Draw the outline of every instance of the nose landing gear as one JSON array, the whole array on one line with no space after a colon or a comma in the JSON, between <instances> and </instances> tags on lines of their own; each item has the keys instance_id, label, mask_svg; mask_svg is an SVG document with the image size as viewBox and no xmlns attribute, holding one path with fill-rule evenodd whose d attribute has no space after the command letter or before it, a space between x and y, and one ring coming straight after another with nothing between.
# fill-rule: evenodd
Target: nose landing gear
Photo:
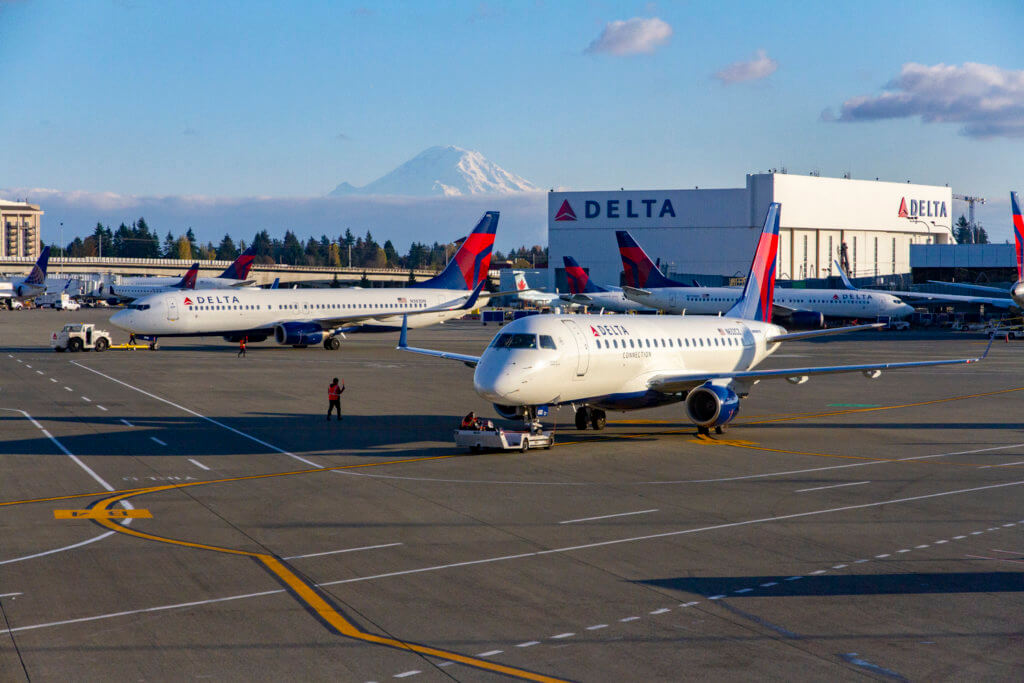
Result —
<instances>
[{"instance_id":1,"label":"nose landing gear","mask_svg":"<svg viewBox=\"0 0 1024 683\"><path fill-rule=\"evenodd\" d=\"M582 406L576 410L575 417L575 425L578 430L583 430L587 429L588 424L595 430L601 430L605 427L607 420L605 411L587 406Z\"/></svg>"}]
</instances>

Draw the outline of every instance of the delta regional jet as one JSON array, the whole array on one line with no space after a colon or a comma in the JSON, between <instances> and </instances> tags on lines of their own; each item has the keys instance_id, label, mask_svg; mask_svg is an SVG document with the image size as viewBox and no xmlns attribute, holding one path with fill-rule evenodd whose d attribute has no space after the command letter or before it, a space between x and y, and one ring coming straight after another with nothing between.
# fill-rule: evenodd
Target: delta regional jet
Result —
<instances>
[{"instance_id":1,"label":"delta regional jet","mask_svg":"<svg viewBox=\"0 0 1024 683\"><path fill-rule=\"evenodd\" d=\"M0 280L0 301L8 300L13 301L23 301L44 293L46 288L46 274L50 250L50 246L45 246L42 250L30 273L26 276Z\"/></svg>"},{"instance_id":2,"label":"delta regional jet","mask_svg":"<svg viewBox=\"0 0 1024 683\"><path fill-rule=\"evenodd\" d=\"M616 231L626 284L623 288L626 297L638 303L671 313L713 315L725 313L733 307L740 295L739 288L693 286L672 280L665 276L628 232ZM914 308L890 293L852 289L797 289L779 288L776 292L773 306L775 317L785 319L791 326L801 328L823 327L826 318L852 319L873 319L883 316L902 318L912 313Z\"/></svg>"},{"instance_id":3,"label":"delta regional jet","mask_svg":"<svg viewBox=\"0 0 1024 683\"><path fill-rule=\"evenodd\" d=\"M147 337L222 336L226 341L237 342L244 338L252 342L263 341L272 336L278 344L303 347L322 343L328 351L340 348L339 335L345 332L399 330L405 314L414 316L414 327L436 324L461 315L475 304L486 281L500 212L486 213L443 271L431 279L404 288L332 289L208 289L159 293L136 300L132 305L111 317L111 323L125 330Z\"/></svg>"},{"instance_id":4,"label":"delta regional jet","mask_svg":"<svg viewBox=\"0 0 1024 683\"><path fill-rule=\"evenodd\" d=\"M691 316L640 316L562 315L529 316L510 323L498 333L480 357L409 347L404 328L398 349L458 361L474 367L474 391L493 403L500 416L535 421L539 407L569 405L575 408L576 427L601 429L606 423L606 410L636 410L684 401L687 417L696 425L699 433L721 432L739 411L740 401L759 380L781 378L800 385L812 374L859 372L872 379L889 369L972 363L982 358L760 370L754 369L783 342L882 326L877 324L792 333L771 322L778 242L780 205L774 202L769 208L744 290L725 317Z\"/></svg>"},{"instance_id":5,"label":"delta regional jet","mask_svg":"<svg viewBox=\"0 0 1024 683\"><path fill-rule=\"evenodd\" d=\"M561 295L562 299L569 303L586 306L592 309L620 312L639 311L649 311L653 310L626 298L621 288L596 284L590 280L588 273L570 256L563 257L570 293Z\"/></svg>"},{"instance_id":6,"label":"delta regional jet","mask_svg":"<svg viewBox=\"0 0 1024 683\"><path fill-rule=\"evenodd\" d=\"M198 278L198 264L194 265L195 273L191 270L181 279L170 277L140 277L126 278L119 283L109 285L108 293L111 297L121 300L133 300L153 294L185 288L204 289L216 289L246 287L254 285L254 281L247 279L255 258L255 247L249 247L234 260L232 264L219 275L211 278ZM192 286L185 285L186 279L191 277Z\"/></svg>"}]
</instances>

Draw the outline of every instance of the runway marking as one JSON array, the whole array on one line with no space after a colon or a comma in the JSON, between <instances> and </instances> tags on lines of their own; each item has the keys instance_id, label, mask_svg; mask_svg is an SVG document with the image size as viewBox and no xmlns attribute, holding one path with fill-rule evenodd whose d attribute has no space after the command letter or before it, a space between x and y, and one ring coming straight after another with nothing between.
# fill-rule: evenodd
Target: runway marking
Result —
<instances>
[{"instance_id":1,"label":"runway marking","mask_svg":"<svg viewBox=\"0 0 1024 683\"><path fill-rule=\"evenodd\" d=\"M0 560L0 566L33 559L71 550L99 541L116 533L112 531L107 531L92 538L66 546L21 557L4 560Z\"/></svg>"},{"instance_id":2,"label":"runway marking","mask_svg":"<svg viewBox=\"0 0 1024 683\"><path fill-rule=\"evenodd\" d=\"M592 521L620 517L644 514L656 512L659 510L657 509L648 509L639 511L613 514L584 518L563 521L557 522L560 524L569 524L588 521Z\"/></svg>"},{"instance_id":3,"label":"runway marking","mask_svg":"<svg viewBox=\"0 0 1024 683\"><path fill-rule=\"evenodd\" d=\"M73 392L73 390L71 387L65 386L64 387L64 388L66 391Z\"/></svg>"},{"instance_id":4,"label":"runway marking","mask_svg":"<svg viewBox=\"0 0 1024 683\"><path fill-rule=\"evenodd\" d=\"M161 440L156 437L151 436L150 439L158 444L162 446L167 446L167 443Z\"/></svg>"},{"instance_id":5,"label":"runway marking","mask_svg":"<svg viewBox=\"0 0 1024 683\"><path fill-rule=\"evenodd\" d=\"M630 616L632 617L628 617L619 619L619 622L625 623L635 621L641 619L641 617L637 616Z\"/></svg>"},{"instance_id":6,"label":"runway marking","mask_svg":"<svg viewBox=\"0 0 1024 683\"><path fill-rule=\"evenodd\" d=\"M550 639L563 639L575 636L575 633L567 632L568 633L563 633L551 636Z\"/></svg>"},{"instance_id":7,"label":"runway marking","mask_svg":"<svg viewBox=\"0 0 1024 683\"><path fill-rule=\"evenodd\" d=\"M883 559L891 556L887 553L885 554L880 554L875 556L876 559Z\"/></svg>"},{"instance_id":8,"label":"runway marking","mask_svg":"<svg viewBox=\"0 0 1024 683\"><path fill-rule=\"evenodd\" d=\"M105 412L109 411L108 410L107 408L102 405L98 404L96 404L96 407Z\"/></svg>"},{"instance_id":9,"label":"runway marking","mask_svg":"<svg viewBox=\"0 0 1024 683\"><path fill-rule=\"evenodd\" d=\"M652 611L648 613L652 615L657 615L669 612L672 611L668 608L663 608Z\"/></svg>"},{"instance_id":10,"label":"runway marking","mask_svg":"<svg viewBox=\"0 0 1024 683\"><path fill-rule=\"evenodd\" d=\"M927 548L930 546L927 544L923 544L915 546L916 549L922 549Z\"/></svg>"},{"instance_id":11,"label":"runway marking","mask_svg":"<svg viewBox=\"0 0 1024 683\"><path fill-rule=\"evenodd\" d=\"M608 628L608 624L598 624L586 627L586 630L590 631L594 631L606 628Z\"/></svg>"},{"instance_id":12,"label":"runway marking","mask_svg":"<svg viewBox=\"0 0 1024 683\"><path fill-rule=\"evenodd\" d=\"M515 646L518 648L522 648L531 647L540 644L540 641L529 641L520 643Z\"/></svg>"},{"instance_id":13,"label":"runway marking","mask_svg":"<svg viewBox=\"0 0 1024 683\"><path fill-rule=\"evenodd\" d=\"M310 460L280 448L263 440L185 407L106 374L83 365L75 361L70 361L70 363L156 400L172 406L187 413L216 425L266 447L316 468L322 468L323 466Z\"/></svg>"},{"instance_id":14,"label":"runway marking","mask_svg":"<svg viewBox=\"0 0 1024 683\"><path fill-rule=\"evenodd\" d=\"M699 604L699 601L690 601L692 602L682 603L679 605L682 607L688 607L693 606Z\"/></svg>"},{"instance_id":15,"label":"runway marking","mask_svg":"<svg viewBox=\"0 0 1024 683\"><path fill-rule=\"evenodd\" d=\"M801 576L792 576L785 579L784 580L789 582L803 579L805 577Z\"/></svg>"},{"instance_id":16,"label":"runway marking","mask_svg":"<svg viewBox=\"0 0 1024 683\"><path fill-rule=\"evenodd\" d=\"M855 482L810 488L807 488L795 491L799 493L804 492L816 491L835 488L853 486L861 485L871 483L870 481L862 481L860 482Z\"/></svg>"},{"instance_id":17,"label":"runway marking","mask_svg":"<svg viewBox=\"0 0 1024 683\"><path fill-rule=\"evenodd\" d=\"M725 594L720 594L716 595L708 596L707 600L718 600L727 597Z\"/></svg>"},{"instance_id":18,"label":"runway marking","mask_svg":"<svg viewBox=\"0 0 1024 683\"><path fill-rule=\"evenodd\" d=\"M121 417L120 421L124 424L129 427L134 427L134 425L127 420Z\"/></svg>"},{"instance_id":19,"label":"runway marking","mask_svg":"<svg viewBox=\"0 0 1024 683\"><path fill-rule=\"evenodd\" d=\"M91 402L91 399L85 396L81 396L81 399L87 402Z\"/></svg>"},{"instance_id":20,"label":"runway marking","mask_svg":"<svg viewBox=\"0 0 1024 683\"><path fill-rule=\"evenodd\" d=\"M1005 559L1007 558L1001 558L982 556L967 554L966 553L965 557L976 559L980 559L1003 562L1018 564L1024 564L1024 561Z\"/></svg>"},{"instance_id":21,"label":"runway marking","mask_svg":"<svg viewBox=\"0 0 1024 683\"><path fill-rule=\"evenodd\" d=\"M952 536L953 540L961 540L967 538L965 535L959 535L955 536Z\"/></svg>"},{"instance_id":22,"label":"runway marking","mask_svg":"<svg viewBox=\"0 0 1024 683\"><path fill-rule=\"evenodd\" d=\"M15 597L24 594L20 592L14 592L10 593L0 594L0 598L11 597Z\"/></svg>"},{"instance_id":23,"label":"runway marking","mask_svg":"<svg viewBox=\"0 0 1024 683\"><path fill-rule=\"evenodd\" d=\"M400 546L404 544L400 542L392 543L344 549L320 552L301 555L297 555L281 558L285 560L302 559L329 555L354 552L391 547Z\"/></svg>"},{"instance_id":24,"label":"runway marking","mask_svg":"<svg viewBox=\"0 0 1024 683\"><path fill-rule=\"evenodd\" d=\"M31 365L27 364L25 364L25 367L31 369L32 367Z\"/></svg>"},{"instance_id":25,"label":"runway marking","mask_svg":"<svg viewBox=\"0 0 1024 683\"><path fill-rule=\"evenodd\" d=\"M188 461L201 469L208 471L212 469L211 468L192 458L188 458Z\"/></svg>"},{"instance_id":26,"label":"runway marking","mask_svg":"<svg viewBox=\"0 0 1024 683\"><path fill-rule=\"evenodd\" d=\"M147 509L85 509L83 510L54 510L53 513L55 519L63 520L68 519L111 519L140 518L151 519L152 515Z\"/></svg>"},{"instance_id":27,"label":"runway marking","mask_svg":"<svg viewBox=\"0 0 1024 683\"><path fill-rule=\"evenodd\" d=\"M735 590L734 592L738 594L741 594L750 592L754 589L747 587L749 588L744 588Z\"/></svg>"},{"instance_id":28,"label":"runway marking","mask_svg":"<svg viewBox=\"0 0 1024 683\"><path fill-rule=\"evenodd\" d=\"M422 671L418 670L409 671L394 675L394 678L403 678L419 674Z\"/></svg>"},{"instance_id":29,"label":"runway marking","mask_svg":"<svg viewBox=\"0 0 1024 683\"><path fill-rule=\"evenodd\" d=\"M46 374L43 371L37 370L36 373L42 375Z\"/></svg>"},{"instance_id":30,"label":"runway marking","mask_svg":"<svg viewBox=\"0 0 1024 683\"><path fill-rule=\"evenodd\" d=\"M832 567L832 569L840 569L845 568L849 565L845 564L837 564Z\"/></svg>"},{"instance_id":31,"label":"runway marking","mask_svg":"<svg viewBox=\"0 0 1024 683\"><path fill-rule=\"evenodd\" d=\"M503 650L491 650L486 652L480 653L474 656L481 657L485 657L492 656L503 653Z\"/></svg>"},{"instance_id":32,"label":"runway marking","mask_svg":"<svg viewBox=\"0 0 1024 683\"><path fill-rule=\"evenodd\" d=\"M933 542L936 546L937 545L948 543L948 540L942 539L944 540L937 540Z\"/></svg>"},{"instance_id":33,"label":"runway marking","mask_svg":"<svg viewBox=\"0 0 1024 683\"><path fill-rule=\"evenodd\" d=\"M59 381L56 378L52 378L51 376L50 381L56 383Z\"/></svg>"},{"instance_id":34,"label":"runway marking","mask_svg":"<svg viewBox=\"0 0 1024 683\"><path fill-rule=\"evenodd\" d=\"M808 573L808 575L820 575L826 573L827 570L821 569L819 570L813 571Z\"/></svg>"},{"instance_id":35,"label":"runway marking","mask_svg":"<svg viewBox=\"0 0 1024 683\"><path fill-rule=\"evenodd\" d=\"M778 582L768 582L760 584L760 587L770 587L778 585Z\"/></svg>"}]
</instances>

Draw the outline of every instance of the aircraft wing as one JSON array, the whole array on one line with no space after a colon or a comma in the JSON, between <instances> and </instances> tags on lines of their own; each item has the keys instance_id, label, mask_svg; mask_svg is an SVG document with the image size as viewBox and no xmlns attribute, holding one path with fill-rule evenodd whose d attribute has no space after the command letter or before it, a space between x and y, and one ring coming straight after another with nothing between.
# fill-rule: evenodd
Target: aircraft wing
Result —
<instances>
[{"instance_id":1,"label":"aircraft wing","mask_svg":"<svg viewBox=\"0 0 1024 683\"><path fill-rule=\"evenodd\" d=\"M871 329L879 329L885 327L886 323L873 323L869 324L814 330L783 334L767 338L767 343L797 340L811 338Z\"/></svg>"},{"instance_id":2,"label":"aircraft wing","mask_svg":"<svg viewBox=\"0 0 1024 683\"><path fill-rule=\"evenodd\" d=\"M905 299L916 300L961 302L991 305L1002 308L1016 307L1015 301L1007 297L986 297L949 294L940 294L928 292L897 291L881 290L871 290L887 293ZM1003 292L1008 294L1008 290L994 290Z\"/></svg>"},{"instance_id":3,"label":"aircraft wing","mask_svg":"<svg viewBox=\"0 0 1024 683\"><path fill-rule=\"evenodd\" d=\"M860 372L869 378L875 378L884 370L945 365L964 364L979 362L987 356L992 344L991 338L983 355L976 358L888 363L836 366L825 366L768 370L759 370L709 373L693 372L659 375L650 379L648 384L651 389L666 393L671 393L692 389L710 380L735 379L751 382L763 379L787 379L796 383L803 383L810 375L815 375Z\"/></svg>"},{"instance_id":4,"label":"aircraft wing","mask_svg":"<svg viewBox=\"0 0 1024 683\"><path fill-rule=\"evenodd\" d=\"M460 361L470 367L474 367L479 363L480 357L434 350L411 347L407 346L408 319L408 315L403 315L403 323L397 348L399 350L405 351L446 359Z\"/></svg>"},{"instance_id":5,"label":"aircraft wing","mask_svg":"<svg viewBox=\"0 0 1024 683\"><path fill-rule=\"evenodd\" d=\"M250 287L256 284L256 280L252 279L246 280L240 280L233 283L228 288Z\"/></svg>"},{"instance_id":6,"label":"aircraft wing","mask_svg":"<svg viewBox=\"0 0 1024 683\"><path fill-rule=\"evenodd\" d=\"M309 322L318 323L325 331L349 324L358 323L368 320L379 319L401 315L403 316L461 310L469 310L473 308L486 281L482 280L472 292L445 303L432 307L411 311L405 309L392 311L375 309L364 313L310 318Z\"/></svg>"},{"instance_id":7,"label":"aircraft wing","mask_svg":"<svg viewBox=\"0 0 1024 683\"><path fill-rule=\"evenodd\" d=\"M627 285L622 285L622 291L626 294L627 298L631 298L630 295L637 296L649 296L653 293L651 291L639 288L632 287Z\"/></svg>"},{"instance_id":8,"label":"aircraft wing","mask_svg":"<svg viewBox=\"0 0 1024 683\"><path fill-rule=\"evenodd\" d=\"M932 284L938 284L967 290L969 289L994 292L1004 294L1008 294L1009 290L1005 288L970 284L966 283L959 283L936 281L927 281Z\"/></svg>"}]
</instances>

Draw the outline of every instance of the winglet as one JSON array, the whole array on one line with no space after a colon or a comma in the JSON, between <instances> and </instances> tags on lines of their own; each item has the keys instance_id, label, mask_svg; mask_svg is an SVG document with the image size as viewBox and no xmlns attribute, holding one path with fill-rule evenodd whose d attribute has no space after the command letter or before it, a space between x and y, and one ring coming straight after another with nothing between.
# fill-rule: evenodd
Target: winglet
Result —
<instances>
[{"instance_id":1,"label":"winglet","mask_svg":"<svg viewBox=\"0 0 1024 683\"><path fill-rule=\"evenodd\" d=\"M408 317L408 314L403 314L403 321L401 329L399 342L397 348L402 349L407 348Z\"/></svg>"},{"instance_id":2,"label":"winglet","mask_svg":"<svg viewBox=\"0 0 1024 683\"><path fill-rule=\"evenodd\" d=\"M857 290L857 288L853 285L845 271L842 267L838 261L833 261L836 267L843 283L846 289L851 290Z\"/></svg>"},{"instance_id":3,"label":"winglet","mask_svg":"<svg viewBox=\"0 0 1024 683\"><path fill-rule=\"evenodd\" d=\"M474 307L479 296L486 282L486 278L483 279L477 284L468 300L456 310L470 310Z\"/></svg>"}]
</instances>

